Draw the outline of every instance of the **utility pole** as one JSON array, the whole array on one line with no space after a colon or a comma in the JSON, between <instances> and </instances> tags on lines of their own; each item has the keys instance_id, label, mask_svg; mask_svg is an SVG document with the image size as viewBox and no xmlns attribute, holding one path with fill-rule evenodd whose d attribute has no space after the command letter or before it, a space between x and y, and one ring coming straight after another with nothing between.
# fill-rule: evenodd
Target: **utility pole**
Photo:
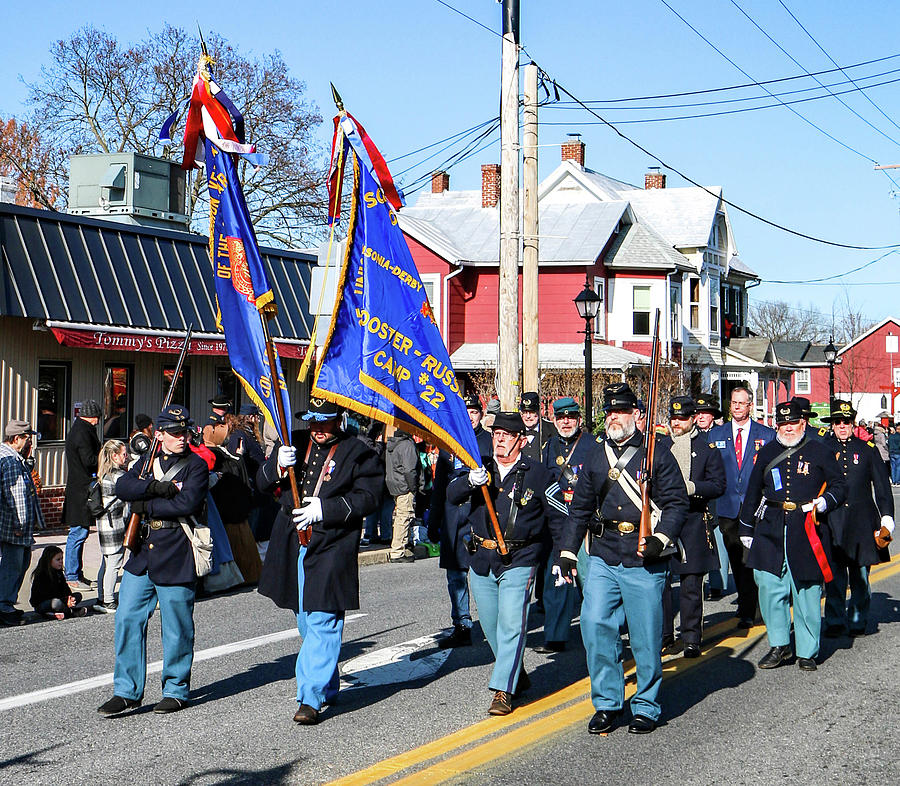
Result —
<instances>
[{"instance_id":1,"label":"utility pole","mask_svg":"<svg viewBox=\"0 0 900 786\"><path fill-rule=\"evenodd\" d=\"M518 188L519 175L518 158L519 136L518 111L519 89L518 54L519 32L519 0L502 0L501 118L500 252L499 257L499 363L498 384L501 406L504 411L516 410L518 402L519 364L518 303L518 247L519 211Z\"/></svg>"},{"instance_id":2,"label":"utility pole","mask_svg":"<svg viewBox=\"0 0 900 786\"><path fill-rule=\"evenodd\" d=\"M538 67L532 63L525 67L524 94L524 121L523 138L524 160L523 176L524 192L523 239L523 381L525 391L539 391L538 274L539 255L538 172L538 98Z\"/></svg>"}]
</instances>

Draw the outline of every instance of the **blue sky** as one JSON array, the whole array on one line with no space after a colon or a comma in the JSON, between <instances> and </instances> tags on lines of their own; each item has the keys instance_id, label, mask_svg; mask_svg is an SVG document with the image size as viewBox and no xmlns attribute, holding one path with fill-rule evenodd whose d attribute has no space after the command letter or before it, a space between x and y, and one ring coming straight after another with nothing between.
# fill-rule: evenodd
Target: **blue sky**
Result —
<instances>
[{"instance_id":1,"label":"blue sky","mask_svg":"<svg viewBox=\"0 0 900 786\"><path fill-rule=\"evenodd\" d=\"M20 115L27 90L21 82L37 79L51 43L90 21L125 41L137 40L166 21L190 29L214 30L250 55L280 49L293 75L306 81L309 95L327 119L333 113L328 81L336 83L349 109L361 121L389 160L496 116L499 104L500 38L433 0L389 0L385 2L196 2L167 7L88 0L78 4L59 2L15 3L4 14L7 33L0 55L0 115ZM879 246L900 242L900 200L891 196L896 187L866 159L900 164L900 85L900 81L867 91L888 120L857 91L841 97L881 134L832 98L795 105L796 110L863 156L849 151L782 107L715 118L621 125L620 129L663 159L705 185L722 185L728 199L772 220L808 234L854 245ZM676 17L660 0L633 0L629 3L522 0L522 44L542 69L583 100L606 100L705 89L751 82ZM881 1L783 0L840 66L900 53L897 5ZM766 279L806 279L836 274L877 258L884 252L840 250L790 236L730 210L740 256ZM756 81L791 76L804 72L752 25L731 1L666 0ZM602 126L582 124L595 119L582 112L542 109L540 131L542 178L559 163L558 147L568 132L580 132L587 145L586 166L632 183L642 183L643 173L655 162ZM897 254L846 278L846 282L877 282L879 286L798 286L763 283L752 297L816 305L827 313L846 296L875 320L892 313L900 285ZM834 67L776 0L735 0L758 24L810 72ZM450 170L452 189L474 189L480 185L479 164L499 161L499 147L495 144ZM493 0L446 0L493 30L499 30L500 6ZM613 109L600 112L613 122L676 113ZM900 58L852 71L854 78L900 68ZM797 80L778 89L809 87L814 82ZM713 111L741 106L736 104L677 112ZM395 172L424 155L394 163ZM838 73L819 77L832 83L846 78ZM427 171L437 160L422 163L413 175ZM320 133L324 149L330 136L327 124ZM718 96L697 96L679 101L706 101ZM669 171L669 187L683 182ZM900 72L873 80L897 79Z\"/></svg>"}]
</instances>

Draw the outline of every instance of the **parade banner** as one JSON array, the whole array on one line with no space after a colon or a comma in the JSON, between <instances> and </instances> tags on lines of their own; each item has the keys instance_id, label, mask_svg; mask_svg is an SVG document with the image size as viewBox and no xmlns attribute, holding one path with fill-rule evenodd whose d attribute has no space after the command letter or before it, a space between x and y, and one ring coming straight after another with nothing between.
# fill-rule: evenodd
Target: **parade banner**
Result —
<instances>
[{"instance_id":1,"label":"parade banner","mask_svg":"<svg viewBox=\"0 0 900 786\"><path fill-rule=\"evenodd\" d=\"M217 327L224 330L230 363L249 396L279 433L284 444L289 444L290 434L283 434L267 358L267 344L263 321L270 318L274 297L263 264L232 156L218 149L210 140L205 139L206 169L210 208L210 257L213 263L217 304ZM285 413L291 412L288 394L279 359L276 353L274 373L277 377Z\"/></svg>"},{"instance_id":2,"label":"parade banner","mask_svg":"<svg viewBox=\"0 0 900 786\"><path fill-rule=\"evenodd\" d=\"M416 434L458 456L468 467L479 467L482 461L463 398L429 302L403 234L375 175L354 156L354 187L347 248L338 283L338 296L322 355L316 370L312 394L332 401L348 409Z\"/></svg>"}]
</instances>

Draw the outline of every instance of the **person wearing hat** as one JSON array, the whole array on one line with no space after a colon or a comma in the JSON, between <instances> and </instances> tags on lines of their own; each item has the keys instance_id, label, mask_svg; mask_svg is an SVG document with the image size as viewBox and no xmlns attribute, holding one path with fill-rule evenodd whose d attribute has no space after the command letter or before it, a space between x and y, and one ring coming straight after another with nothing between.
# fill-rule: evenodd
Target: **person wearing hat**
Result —
<instances>
[{"instance_id":1,"label":"person wearing hat","mask_svg":"<svg viewBox=\"0 0 900 786\"><path fill-rule=\"evenodd\" d=\"M631 700L632 719L628 730L633 733L653 732L661 713L658 694L662 679L661 649L662 619L662 598L669 562L668 558L681 531L688 509L687 492L676 462L665 445L656 448L653 461L651 490L654 518L658 518L653 533L644 541L640 538L641 498L637 478L644 455L642 436L636 427L637 397L625 383L618 383L604 388L605 436L581 472L571 503L563 550L558 554L558 573L568 581L577 564L576 553L590 530L588 577L584 578L581 623L595 713L588 725L589 733L607 733L616 727L623 710L624 680L620 626L623 615L626 619L637 672L637 689Z\"/></svg>"},{"instance_id":2,"label":"person wearing hat","mask_svg":"<svg viewBox=\"0 0 900 786\"><path fill-rule=\"evenodd\" d=\"M155 608L159 604L163 646L162 699L153 708L157 714L167 714L181 710L188 705L194 642L193 614L197 579L193 550L185 528L204 524L204 511L209 483L209 473L207 463L189 449L188 431L193 422L186 406L170 405L161 411L156 421L160 451L154 456L145 456L116 481L115 492L118 498L131 504L131 513L140 517L141 525L138 543L124 567L115 622L115 645L114 696L97 709L102 716L111 717L139 707L143 699L146 680L147 624ZM149 471L142 476L149 460Z\"/></svg>"},{"instance_id":3,"label":"person wearing hat","mask_svg":"<svg viewBox=\"0 0 900 786\"><path fill-rule=\"evenodd\" d=\"M522 451L527 456L540 464L544 444L554 430L551 422L540 415L540 399L537 392L527 392L522 394L519 409L521 417L525 426L525 437L526 441Z\"/></svg>"},{"instance_id":4,"label":"person wearing hat","mask_svg":"<svg viewBox=\"0 0 900 786\"><path fill-rule=\"evenodd\" d=\"M810 421L816 417L816 413L812 410L810 399L805 397L797 396L793 396L791 400L797 403L800 407L807 425L806 434L808 439L817 440L822 440L829 436L831 430L826 426L813 426Z\"/></svg>"},{"instance_id":5,"label":"person wearing hat","mask_svg":"<svg viewBox=\"0 0 900 786\"><path fill-rule=\"evenodd\" d=\"M25 420L10 420L5 424L3 441L0 445L0 625L15 626L22 624L24 614L15 604L30 562L34 529L44 529L44 522L31 472L25 462L35 432Z\"/></svg>"},{"instance_id":6,"label":"person wearing hat","mask_svg":"<svg viewBox=\"0 0 900 786\"><path fill-rule=\"evenodd\" d=\"M566 506L571 502L576 484L585 464L598 446L597 439L583 430L579 405L570 397L563 397L554 401L553 405L555 433L548 439L543 452L543 465L558 481ZM545 610L543 643L534 649L541 654L549 654L563 651L568 640L572 620L578 602L579 590L574 584L564 583L557 586L552 572L555 556L548 543L543 565L544 577L543 601Z\"/></svg>"},{"instance_id":7,"label":"person wearing hat","mask_svg":"<svg viewBox=\"0 0 900 786\"><path fill-rule=\"evenodd\" d=\"M346 433L341 427L341 411L335 404L314 396L302 418L309 428L292 432L290 445L279 445L257 473L257 486L263 493L280 492L280 508L272 529L258 590L280 607L294 611L302 641L295 668L298 708L292 719L302 725L318 724L321 707L335 698L339 688L338 666L345 612L359 608L358 551L363 518L378 508L384 474L375 452L357 438ZM301 504L296 509L287 470L294 466ZM298 533L309 537L308 544L300 546Z\"/></svg>"},{"instance_id":8,"label":"person wearing hat","mask_svg":"<svg viewBox=\"0 0 900 786\"><path fill-rule=\"evenodd\" d=\"M715 420L722 417L722 413L717 398L711 394L701 394L695 398L695 412L694 419L697 429L702 433L707 433L716 425Z\"/></svg>"},{"instance_id":9,"label":"person wearing hat","mask_svg":"<svg viewBox=\"0 0 900 786\"><path fill-rule=\"evenodd\" d=\"M738 601L736 615L739 629L750 629L755 623L758 605L756 584L753 579L753 571L745 564L745 552L740 540L738 517L752 470L762 447L774 439L776 431L757 422L751 417L753 406L753 393L749 388L740 385L733 388L730 394L730 408L731 420L711 429L708 435L709 440L720 451L725 469L727 485L725 494L715 502L719 525L737 591Z\"/></svg>"},{"instance_id":10,"label":"person wearing hat","mask_svg":"<svg viewBox=\"0 0 900 786\"><path fill-rule=\"evenodd\" d=\"M668 435L658 438L657 447L667 447L675 459L685 484L689 500L689 510L679 536L682 547L681 558L673 557L671 561L672 572L680 576L680 590L679 595L681 638L684 645L684 658L700 657L703 622L703 579L705 574L718 566L718 556L712 536L712 518L709 508L710 503L725 492L726 484L724 467L719 453L695 424L695 402L690 396L677 396L670 401ZM673 635L674 613L671 601L671 586L667 584L667 614L664 620L664 634Z\"/></svg>"},{"instance_id":11,"label":"person wearing hat","mask_svg":"<svg viewBox=\"0 0 900 786\"><path fill-rule=\"evenodd\" d=\"M747 564L753 571L770 650L758 663L760 669L775 668L793 659L790 641L792 600L795 649L799 669L814 672L820 643L822 583L830 576L831 531L815 519L842 507L847 495L847 483L831 449L820 441L807 438L803 406L795 400L776 404L776 439L764 446L757 455L739 516L741 542L748 550Z\"/></svg>"},{"instance_id":12,"label":"person wearing hat","mask_svg":"<svg viewBox=\"0 0 900 786\"><path fill-rule=\"evenodd\" d=\"M82 551L94 521L87 507L88 488L96 475L101 444L97 432L97 426L102 414L100 404L94 400L85 401L70 428L65 440L65 453L67 472L64 502L61 517L63 522L69 529L66 543L64 562L66 579L73 590L88 590L96 585L83 577Z\"/></svg>"},{"instance_id":13,"label":"person wearing hat","mask_svg":"<svg viewBox=\"0 0 900 786\"><path fill-rule=\"evenodd\" d=\"M428 535L430 542L440 542L439 566L446 571L448 592L450 597L452 632L438 641L438 647L444 649L471 645L471 632L472 624L468 583L468 574L470 557L463 539L472 532L469 517L471 507L468 500L458 504L452 504L447 499L447 487L455 478L468 474L468 469L460 460L445 450L440 450L435 468L431 505L428 521ZM492 453L492 436L482 425L482 404L478 395L470 394L465 397L466 407L483 463L488 461Z\"/></svg>"},{"instance_id":14,"label":"person wearing hat","mask_svg":"<svg viewBox=\"0 0 900 786\"><path fill-rule=\"evenodd\" d=\"M212 410L212 413L223 417L233 412L233 406L232 401L224 394L220 393L208 400Z\"/></svg>"},{"instance_id":15,"label":"person wearing hat","mask_svg":"<svg viewBox=\"0 0 900 786\"><path fill-rule=\"evenodd\" d=\"M399 428L389 429L385 452L385 482L388 493L393 497L394 503L392 518L392 537L388 560L393 563L411 563L415 561L411 540L411 529L415 516L415 498L420 488L422 470L415 441L410 433Z\"/></svg>"},{"instance_id":16,"label":"person wearing hat","mask_svg":"<svg viewBox=\"0 0 900 786\"><path fill-rule=\"evenodd\" d=\"M832 434L823 443L835 455L848 487L847 500L827 517L833 541L832 554L833 580L826 584L825 621L824 636L835 637L847 632L852 636L865 635L871 596L868 578L870 566L890 560L887 545L894 529L894 502L889 475L873 441L864 442L853 435L853 425L856 412L849 401L832 400L829 418L822 419L831 424ZM846 596L848 584L850 589L849 605Z\"/></svg>"},{"instance_id":17,"label":"person wearing hat","mask_svg":"<svg viewBox=\"0 0 900 786\"><path fill-rule=\"evenodd\" d=\"M489 429L496 415L500 412L501 408L500 400L497 398L490 398L487 403L482 423L483 428L490 430Z\"/></svg>"},{"instance_id":18,"label":"person wearing hat","mask_svg":"<svg viewBox=\"0 0 900 786\"><path fill-rule=\"evenodd\" d=\"M548 529L555 544L561 543L567 513L558 484L546 468L524 455L525 427L520 413L500 411L492 424L492 456L485 465L457 477L448 485L447 498L453 504L471 503L471 541L470 584L478 608L481 627L496 659L488 687L495 692L488 711L490 715L506 715L512 712L514 695L528 686L522 663L533 583L540 564ZM487 487L509 553L502 557L485 501L483 487Z\"/></svg>"},{"instance_id":19,"label":"person wearing hat","mask_svg":"<svg viewBox=\"0 0 900 786\"><path fill-rule=\"evenodd\" d=\"M711 536L714 542L718 558L718 566L709 573L708 584L708 598L713 601L722 598L728 586L728 557L721 530L718 524L716 501L710 501L709 507L714 523ZM716 425L716 419L722 418L722 412L717 398L711 394L701 394L695 398L695 412L694 421L699 432L706 434Z\"/></svg>"}]
</instances>

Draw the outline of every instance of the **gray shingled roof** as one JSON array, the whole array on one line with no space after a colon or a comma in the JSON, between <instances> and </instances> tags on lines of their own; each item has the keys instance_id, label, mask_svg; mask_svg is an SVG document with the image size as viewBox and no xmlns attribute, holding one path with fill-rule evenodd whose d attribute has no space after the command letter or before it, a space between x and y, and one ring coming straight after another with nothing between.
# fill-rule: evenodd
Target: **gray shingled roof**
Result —
<instances>
[{"instance_id":1,"label":"gray shingled roof","mask_svg":"<svg viewBox=\"0 0 900 786\"><path fill-rule=\"evenodd\" d=\"M609 268L635 267L656 269L673 270L680 266L685 267L690 266L687 258L669 246L654 231L644 224L632 224L622 228L603 260Z\"/></svg>"},{"instance_id":2,"label":"gray shingled roof","mask_svg":"<svg viewBox=\"0 0 900 786\"><path fill-rule=\"evenodd\" d=\"M647 221L668 243L677 248L691 248L707 246L721 195L721 187L708 187L717 197L700 188L689 188L639 189L620 192L618 198L629 200L640 221Z\"/></svg>"},{"instance_id":3,"label":"gray shingled roof","mask_svg":"<svg viewBox=\"0 0 900 786\"><path fill-rule=\"evenodd\" d=\"M749 278L759 279L759 275L751 268L743 262L739 256L735 254L728 261L729 273L733 272Z\"/></svg>"}]
</instances>

